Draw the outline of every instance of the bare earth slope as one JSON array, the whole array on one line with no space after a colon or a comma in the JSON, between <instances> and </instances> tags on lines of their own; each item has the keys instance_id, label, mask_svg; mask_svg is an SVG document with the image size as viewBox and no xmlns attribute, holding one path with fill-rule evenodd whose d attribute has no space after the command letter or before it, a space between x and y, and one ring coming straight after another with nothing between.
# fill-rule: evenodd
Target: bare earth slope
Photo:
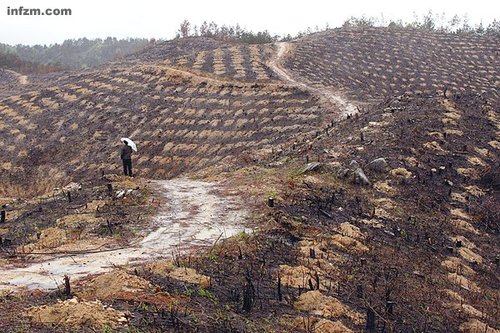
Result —
<instances>
[{"instance_id":1,"label":"bare earth slope","mask_svg":"<svg viewBox=\"0 0 500 333\"><path fill-rule=\"evenodd\" d=\"M27 196L50 191L57 185L90 177L80 190L77 185L32 201L7 199L7 222L1 226L1 264L33 269L29 253L79 246L88 247L90 238L98 245L121 246L130 251L145 251L145 256L157 258L156 250L164 245L170 250L175 229L188 238L183 245L195 245L199 251L165 260L115 268L111 272L72 281L74 299L63 302L54 299L66 297L62 292L29 291L21 295L0 293L0 316L14 332L25 326L34 332L103 331L115 326L123 331L170 332L312 332L319 333L382 332L497 333L500 328L498 312L499 269L500 131L498 83L498 40L485 36L442 34L405 29L347 28L316 34L286 44L250 46L195 39L164 42L131 58L95 69L54 75L39 89L26 89L0 100L0 138L3 150L0 196ZM119 172L118 137L134 137L140 148L135 160L139 176L162 179L186 174L220 182L220 193L207 192L207 185L181 179L163 181L163 194L172 200L170 211L160 210L160 228L139 242L153 248L133 247L150 221L146 216L158 204L148 188L139 187L136 180L112 175ZM242 233L202 250L204 243L189 241L198 231L189 229L208 219L212 225L232 225L240 220L227 196L240 197L255 233ZM118 252L116 259L127 259L129 254ZM106 318L93 318L93 313L103 314ZM92 310L80 314L81 307Z\"/></svg>"},{"instance_id":2,"label":"bare earth slope","mask_svg":"<svg viewBox=\"0 0 500 333\"><path fill-rule=\"evenodd\" d=\"M316 98L305 92L285 84L273 83L258 84L243 82L229 78L217 79L217 71L196 73L160 62L125 64L116 63L93 70L66 73L39 90L26 92L0 100L0 123L1 141L5 154L0 167L7 186L2 188L2 193L21 191L10 188L10 182L22 187L23 182L35 182L39 175L50 175L50 185L42 184L35 192L69 182L69 177L95 175L117 169L119 161L118 154L120 137L127 136L137 141L140 151L135 158L137 168L142 176L161 178L172 177L188 170L197 169L218 162L227 157L274 147L287 143L291 136L302 137L315 130L322 123L321 114L316 106ZM254 70L251 63L242 63L250 71Z\"/></svg>"},{"instance_id":3,"label":"bare earth slope","mask_svg":"<svg viewBox=\"0 0 500 333\"><path fill-rule=\"evenodd\" d=\"M285 65L289 69L316 85L340 89L348 92L355 98L361 100L380 100L387 96L395 96L407 93L415 95L448 89L454 92L471 91L490 94L495 100L499 98L500 78L500 64L498 39L494 36L468 36L401 29L379 28L343 28L307 36L294 42L295 50L293 56L289 57Z\"/></svg>"},{"instance_id":4,"label":"bare earth slope","mask_svg":"<svg viewBox=\"0 0 500 333\"><path fill-rule=\"evenodd\" d=\"M363 308L373 307L378 314L379 330L383 322L396 330L405 332L412 329L440 332L496 332L490 327L499 327L496 301L498 293L498 250L500 225L498 203L500 199L499 185L500 119L489 102L476 94L460 94L448 99L437 97L416 98L403 96L389 100L356 117L344 121L319 137L310 146L299 149L296 156L301 159L304 154L317 157L325 166L323 171L304 178L298 189L287 189L286 215L293 217L309 216L297 230L311 229L301 234L324 252L333 247L343 255L337 270L313 263L307 267L321 275L338 274L337 279L345 291L342 299ZM365 186L348 170L354 166L356 160L371 184ZM397 302L398 314L394 317L387 309L387 302ZM384 157L385 167L376 168L369 162ZM316 240L315 231L321 229L321 237ZM358 296L350 298L355 289Z\"/></svg>"}]
</instances>

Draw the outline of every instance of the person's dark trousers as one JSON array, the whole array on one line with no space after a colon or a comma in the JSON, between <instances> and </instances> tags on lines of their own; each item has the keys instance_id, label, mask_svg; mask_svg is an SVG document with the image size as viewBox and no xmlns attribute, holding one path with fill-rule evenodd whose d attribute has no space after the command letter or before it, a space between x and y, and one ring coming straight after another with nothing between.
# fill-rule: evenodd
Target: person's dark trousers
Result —
<instances>
[{"instance_id":1,"label":"person's dark trousers","mask_svg":"<svg viewBox=\"0 0 500 333\"><path fill-rule=\"evenodd\" d=\"M124 175L132 177L132 160L130 159L123 159L123 165Z\"/></svg>"}]
</instances>

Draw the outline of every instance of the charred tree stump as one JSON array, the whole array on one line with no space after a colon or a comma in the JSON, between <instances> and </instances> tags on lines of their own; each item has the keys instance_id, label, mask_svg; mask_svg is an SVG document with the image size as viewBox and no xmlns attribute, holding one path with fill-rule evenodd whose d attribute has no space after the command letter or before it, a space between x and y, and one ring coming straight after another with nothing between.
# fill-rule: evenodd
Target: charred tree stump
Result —
<instances>
[{"instance_id":1,"label":"charred tree stump","mask_svg":"<svg viewBox=\"0 0 500 333\"><path fill-rule=\"evenodd\" d=\"M64 278L64 295L69 297L70 295L71 297L71 291L70 280L69 276L65 275Z\"/></svg>"},{"instance_id":2,"label":"charred tree stump","mask_svg":"<svg viewBox=\"0 0 500 333\"><path fill-rule=\"evenodd\" d=\"M67 198L69 203L73 202L72 201L72 196L70 191L68 191L67 194Z\"/></svg>"},{"instance_id":3,"label":"charred tree stump","mask_svg":"<svg viewBox=\"0 0 500 333\"><path fill-rule=\"evenodd\" d=\"M113 196L113 187L112 183L108 183L107 186L108 196L111 196L109 197Z\"/></svg>"},{"instance_id":4,"label":"charred tree stump","mask_svg":"<svg viewBox=\"0 0 500 333\"><path fill-rule=\"evenodd\" d=\"M240 260L244 259L243 258L242 250L240 246L238 246L238 251L239 251L238 255L238 259Z\"/></svg>"},{"instance_id":5,"label":"charred tree stump","mask_svg":"<svg viewBox=\"0 0 500 333\"><path fill-rule=\"evenodd\" d=\"M310 258L315 259L316 257L315 250L314 248L310 248Z\"/></svg>"},{"instance_id":6,"label":"charred tree stump","mask_svg":"<svg viewBox=\"0 0 500 333\"><path fill-rule=\"evenodd\" d=\"M282 299L281 278L280 274L278 274L278 284L277 291L278 295L278 299L281 303Z\"/></svg>"},{"instance_id":7,"label":"charred tree stump","mask_svg":"<svg viewBox=\"0 0 500 333\"><path fill-rule=\"evenodd\" d=\"M255 289L253 285L252 281L249 275L245 276L246 280L243 296L243 310L246 312L250 312L253 306L255 298Z\"/></svg>"},{"instance_id":8,"label":"charred tree stump","mask_svg":"<svg viewBox=\"0 0 500 333\"><path fill-rule=\"evenodd\" d=\"M0 223L2 223L2 224L6 222L6 211L4 210L3 209L0 213Z\"/></svg>"},{"instance_id":9,"label":"charred tree stump","mask_svg":"<svg viewBox=\"0 0 500 333\"><path fill-rule=\"evenodd\" d=\"M394 306L396 303L392 301L387 301L386 304L386 310L387 312L391 317L394 313Z\"/></svg>"},{"instance_id":10,"label":"charred tree stump","mask_svg":"<svg viewBox=\"0 0 500 333\"><path fill-rule=\"evenodd\" d=\"M269 197L268 200L268 207L272 207L271 208L275 206L275 199L273 197Z\"/></svg>"},{"instance_id":11,"label":"charred tree stump","mask_svg":"<svg viewBox=\"0 0 500 333\"><path fill-rule=\"evenodd\" d=\"M107 227L110 233L111 236L113 233L112 227L110 222L108 218L106 221L107 223Z\"/></svg>"},{"instance_id":12,"label":"charred tree stump","mask_svg":"<svg viewBox=\"0 0 500 333\"><path fill-rule=\"evenodd\" d=\"M362 298L363 296L363 286L361 285L357 285L356 292L358 298Z\"/></svg>"},{"instance_id":13,"label":"charred tree stump","mask_svg":"<svg viewBox=\"0 0 500 333\"><path fill-rule=\"evenodd\" d=\"M360 258L360 260L361 266L365 266L367 262L367 258L364 257Z\"/></svg>"},{"instance_id":14,"label":"charred tree stump","mask_svg":"<svg viewBox=\"0 0 500 333\"><path fill-rule=\"evenodd\" d=\"M370 308L367 309L366 325L366 329L370 332L374 332L376 327L375 318L375 312Z\"/></svg>"}]
</instances>

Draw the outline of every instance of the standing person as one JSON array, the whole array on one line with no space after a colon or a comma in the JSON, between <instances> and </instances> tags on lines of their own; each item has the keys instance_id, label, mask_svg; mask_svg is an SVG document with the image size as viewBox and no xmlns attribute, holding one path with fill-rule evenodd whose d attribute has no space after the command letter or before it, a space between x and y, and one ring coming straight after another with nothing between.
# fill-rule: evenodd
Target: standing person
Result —
<instances>
[{"instance_id":1,"label":"standing person","mask_svg":"<svg viewBox=\"0 0 500 333\"><path fill-rule=\"evenodd\" d=\"M132 171L132 153L133 151L131 145L130 147L128 143L125 139L124 141L123 139L124 145L121 150L121 154L120 156L122 160L123 164L124 175L127 176L131 177L133 176Z\"/></svg>"}]
</instances>

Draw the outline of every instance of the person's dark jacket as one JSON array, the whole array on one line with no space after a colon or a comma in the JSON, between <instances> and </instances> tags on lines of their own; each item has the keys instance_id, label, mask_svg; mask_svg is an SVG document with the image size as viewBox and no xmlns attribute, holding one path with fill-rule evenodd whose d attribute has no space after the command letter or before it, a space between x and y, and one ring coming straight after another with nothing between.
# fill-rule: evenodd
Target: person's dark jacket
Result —
<instances>
[{"instance_id":1,"label":"person's dark jacket","mask_svg":"<svg viewBox=\"0 0 500 333\"><path fill-rule=\"evenodd\" d=\"M129 146L127 145L123 147L121 151L121 155L120 156L122 160L130 160L132 157L132 148Z\"/></svg>"}]
</instances>

